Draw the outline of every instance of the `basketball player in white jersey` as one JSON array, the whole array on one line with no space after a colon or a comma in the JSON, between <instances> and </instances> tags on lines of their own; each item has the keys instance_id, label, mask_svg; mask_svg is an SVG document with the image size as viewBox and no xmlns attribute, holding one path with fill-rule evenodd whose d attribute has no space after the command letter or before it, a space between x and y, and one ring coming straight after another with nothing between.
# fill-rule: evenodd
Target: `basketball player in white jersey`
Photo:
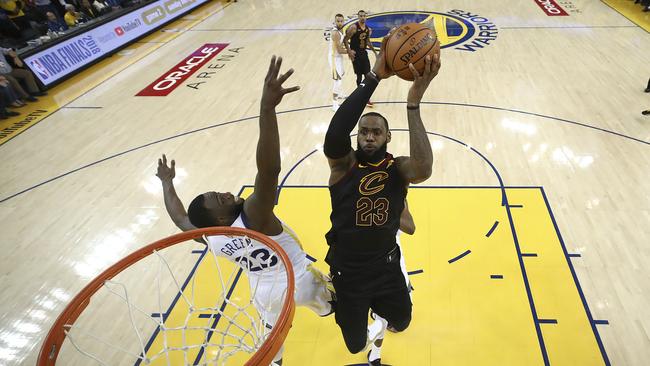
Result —
<instances>
[{"instance_id":1,"label":"basketball player in white jersey","mask_svg":"<svg viewBox=\"0 0 650 366\"><path fill-rule=\"evenodd\" d=\"M347 51L343 43L344 35L342 30L344 22L344 16L341 14L335 14L335 26L331 31L328 57L333 81L333 98L332 107L335 112L339 106L339 100L344 98L344 95L342 87L342 78L345 72L344 69L343 55L347 55Z\"/></svg>"},{"instance_id":2,"label":"basketball player in white jersey","mask_svg":"<svg viewBox=\"0 0 650 366\"><path fill-rule=\"evenodd\" d=\"M281 164L279 134L275 109L285 94L297 91L300 87L282 88L283 84L293 72L292 68L284 74L279 74L282 58L273 57L264 84L259 122L260 132L256 154L257 172L253 193L245 200L230 193L207 192L197 196L190 204L187 213L174 188L175 164L173 159L168 167L165 154L158 162L157 175L162 183L166 209L175 224L183 231L206 227L223 226L246 228L265 234L278 243L288 255L293 266L295 278L295 301L297 306L306 306L322 317L333 313L332 294L327 290L327 276L312 268L294 232L273 214ZM278 283L275 278L271 279L271 272L277 275L278 258L271 254L266 246L249 239L221 236L212 236L207 238L209 248L217 255L225 257L238 264L247 272L251 287L256 289L254 303L266 324L272 327L277 319L282 306L282 296L287 284ZM273 360L277 366L282 364L282 348Z\"/></svg>"}]
</instances>

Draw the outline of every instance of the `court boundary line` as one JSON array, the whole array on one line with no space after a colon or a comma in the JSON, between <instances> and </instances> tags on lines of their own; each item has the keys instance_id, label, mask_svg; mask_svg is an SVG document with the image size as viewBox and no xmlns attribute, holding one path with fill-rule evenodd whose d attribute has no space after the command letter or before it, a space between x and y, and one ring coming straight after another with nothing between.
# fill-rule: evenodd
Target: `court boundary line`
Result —
<instances>
[{"instance_id":1,"label":"court boundary line","mask_svg":"<svg viewBox=\"0 0 650 366\"><path fill-rule=\"evenodd\" d=\"M537 332L539 341L541 346L543 359L546 366L549 366L550 364L540 325L541 324L535 306L532 292L525 267L525 264L523 260L522 253L510 207L509 205L505 205L506 211L511 230L512 236L517 254L517 259L520 265L521 271L524 278L524 283L532 311L535 328Z\"/></svg>"},{"instance_id":2,"label":"court boundary line","mask_svg":"<svg viewBox=\"0 0 650 366\"><path fill-rule=\"evenodd\" d=\"M246 121L259 118L259 115L256 115L210 125L181 133L157 140L116 153L109 156L58 175L19 191L4 198L0 199L1 204L15 197L30 191L43 185L59 179L76 172L131 152L135 151L163 142L202 131L222 126ZM433 102L421 102L421 104L434 105L443 105L464 106L500 110L516 113L526 114L585 127L639 142L650 146L650 143L636 138L612 131L576 122L529 112L498 107L485 106L459 103ZM323 108L330 108L331 104L330 105L316 106L299 108L285 111L281 111L276 113L278 115ZM42 120L34 124L0 145L0 149L7 143L15 137L19 135L42 122ZM407 102L375 102L375 104L404 104ZM56 111L42 119L44 120L54 114Z\"/></svg>"},{"instance_id":3,"label":"court boundary line","mask_svg":"<svg viewBox=\"0 0 650 366\"><path fill-rule=\"evenodd\" d=\"M604 361L607 366L611 365L603 343L596 326L598 321L603 321L600 319L595 321L593 317L584 294L567 249L556 221L544 189L542 186L538 187L541 193L545 203L547 211L552 221L557 237L558 238L566 260L574 281L574 283L577 289L585 311L599 348Z\"/></svg>"}]
</instances>

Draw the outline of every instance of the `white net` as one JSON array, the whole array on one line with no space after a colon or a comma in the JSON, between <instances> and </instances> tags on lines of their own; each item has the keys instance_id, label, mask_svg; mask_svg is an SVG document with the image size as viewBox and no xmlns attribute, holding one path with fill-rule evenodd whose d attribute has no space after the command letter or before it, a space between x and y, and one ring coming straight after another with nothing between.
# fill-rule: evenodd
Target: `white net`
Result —
<instances>
[{"instance_id":1,"label":"white net","mask_svg":"<svg viewBox=\"0 0 650 366\"><path fill-rule=\"evenodd\" d=\"M243 365L266 341L279 315L287 295L287 275L285 266L273 249L268 248L270 255L263 259L251 254L251 250L244 249L245 254L233 259L208 249L203 245L190 240L153 253L133 264L108 281L91 298L88 306L74 323L65 325L66 339L62 346L56 364L64 365ZM249 238L242 237L243 242L250 242Z\"/></svg>"}]
</instances>

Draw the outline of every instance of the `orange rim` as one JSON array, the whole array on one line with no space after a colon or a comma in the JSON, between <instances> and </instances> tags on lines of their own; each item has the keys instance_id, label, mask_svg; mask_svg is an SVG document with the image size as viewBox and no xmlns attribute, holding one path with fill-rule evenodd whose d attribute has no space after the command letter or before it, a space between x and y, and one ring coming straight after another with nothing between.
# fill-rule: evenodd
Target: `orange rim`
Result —
<instances>
[{"instance_id":1,"label":"orange rim","mask_svg":"<svg viewBox=\"0 0 650 366\"><path fill-rule=\"evenodd\" d=\"M295 310L294 296L294 273L288 256L278 244L266 235L248 229L229 227L214 227L193 230L173 235L150 244L130 254L107 269L95 278L75 296L57 319L51 328L41 348L37 362L38 366L55 365L60 350L65 338L65 325L73 324L88 305L90 297L100 289L106 280L110 280L132 264L152 254L156 250L164 249L173 245L204 236L223 235L237 235L246 236L264 244L273 249L285 265L287 280L287 290L285 300L279 318L267 339L252 357L246 362L245 366L265 366L270 364L282 345L291 326Z\"/></svg>"}]
</instances>

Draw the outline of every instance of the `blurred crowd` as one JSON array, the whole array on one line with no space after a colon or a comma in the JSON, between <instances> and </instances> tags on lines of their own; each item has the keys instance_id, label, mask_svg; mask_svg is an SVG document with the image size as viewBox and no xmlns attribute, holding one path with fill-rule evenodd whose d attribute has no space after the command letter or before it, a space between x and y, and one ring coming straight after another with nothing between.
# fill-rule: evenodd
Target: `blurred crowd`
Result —
<instances>
[{"instance_id":1,"label":"blurred crowd","mask_svg":"<svg viewBox=\"0 0 650 366\"><path fill-rule=\"evenodd\" d=\"M61 35L78 26L105 16L109 13L144 2L140 0L0 0L0 47L19 49L32 45L37 45Z\"/></svg>"}]
</instances>

